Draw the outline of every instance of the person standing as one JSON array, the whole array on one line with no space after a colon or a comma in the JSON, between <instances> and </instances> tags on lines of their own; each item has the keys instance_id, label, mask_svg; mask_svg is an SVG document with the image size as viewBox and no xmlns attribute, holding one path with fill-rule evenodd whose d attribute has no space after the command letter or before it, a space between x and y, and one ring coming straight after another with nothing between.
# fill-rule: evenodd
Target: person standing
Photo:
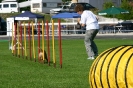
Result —
<instances>
[{"instance_id":1,"label":"person standing","mask_svg":"<svg viewBox=\"0 0 133 88\"><path fill-rule=\"evenodd\" d=\"M86 30L85 37L84 41L86 50L87 52L88 58L86 59L95 59L95 55L96 57L98 55L98 51L97 46L94 41L93 41L97 34L99 30L98 18L97 17L94 13L89 10L84 10L83 6L81 4L77 4L76 8L75 6L75 11L79 14L81 14L81 16L80 20L78 20L82 27L86 26Z\"/></svg>"}]
</instances>

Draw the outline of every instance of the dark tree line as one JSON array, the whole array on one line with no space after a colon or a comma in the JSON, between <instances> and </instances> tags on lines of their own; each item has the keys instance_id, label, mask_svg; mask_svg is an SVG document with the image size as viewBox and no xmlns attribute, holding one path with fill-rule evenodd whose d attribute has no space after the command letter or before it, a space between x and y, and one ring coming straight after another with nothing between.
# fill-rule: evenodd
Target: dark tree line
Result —
<instances>
[{"instance_id":1,"label":"dark tree line","mask_svg":"<svg viewBox=\"0 0 133 88\"><path fill-rule=\"evenodd\" d=\"M70 1L72 0L61 0L64 2Z\"/></svg>"}]
</instances>

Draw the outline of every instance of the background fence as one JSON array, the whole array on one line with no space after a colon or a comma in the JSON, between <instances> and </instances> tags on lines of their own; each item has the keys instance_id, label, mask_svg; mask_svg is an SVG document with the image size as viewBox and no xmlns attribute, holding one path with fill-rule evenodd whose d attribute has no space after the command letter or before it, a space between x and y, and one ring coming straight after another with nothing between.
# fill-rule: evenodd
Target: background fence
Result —
<instances>
[{"instance_id":1,"label":"background fence","mask_svg":"<svg viewBox=\"0 0 133 88\"><path fill-rule=\"evenodd\" d=\"M115 33L121 32L122 33L126 33L133 32L133 22L131 21L127 21L123 22L99 22L100 28L99 33L114 33L115 30ZM61 34L67 34L65 35L70 34L83 34L85 33L85 29L84 28L80 29L77 29L76 25L78 24L76 23L61 23ZM0 27L0 35L5 35L8 33L6 32L10 32L12 31L7 31L6 26L4 26L5 24L4 25ZM55 35L58 34L58 23L54 23L54 27ZM49 23L49 33L52 34L52 23ZM34 33L37 34L38 32L35 26L34 31ZM28 24L29 23L25 24L27 29L28 29ZM42 31L42 28L40 28L40 31ZM44 28L44 31L46 31L45 29L47 28ZM34 26L37 24L33 24ZM42 25L41 22L40 25ZM22 26L23 28L23 23ZM120 26L119 28L117 27Z\"/></svg>"}]
</instances>

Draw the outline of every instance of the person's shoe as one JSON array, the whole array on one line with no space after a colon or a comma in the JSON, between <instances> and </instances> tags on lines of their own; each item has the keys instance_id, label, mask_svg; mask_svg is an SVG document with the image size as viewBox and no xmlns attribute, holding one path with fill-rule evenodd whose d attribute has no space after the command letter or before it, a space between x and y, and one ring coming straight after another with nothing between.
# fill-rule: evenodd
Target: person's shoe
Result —
<instances>
[{"instance_id":1,"label":"person's shoe","mask_svg":"<svg viewBox=\"0 0 133 88\"><path fill-rule=\"evenodd\" d=\"M93 56L98 56L98 53L97 53Z\"/></svg>"},{"instance_id":2,"label":"person's shoe","mask_svg":"<svg viewBox=\"0 0 133 88\"><path fill-rule=\"evenodd\" d=\"M96 59L92 56L86 59L91 60Z\"/></svg>"}]
</instances>

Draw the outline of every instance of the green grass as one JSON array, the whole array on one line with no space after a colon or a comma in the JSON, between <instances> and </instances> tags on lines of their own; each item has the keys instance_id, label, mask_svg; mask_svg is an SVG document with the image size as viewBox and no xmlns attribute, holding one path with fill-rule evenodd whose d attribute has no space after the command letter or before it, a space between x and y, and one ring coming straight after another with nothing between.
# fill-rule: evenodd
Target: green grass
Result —
<instances>
[{"instance_id":1,"label":"green grass","mask_svg":"<svg viewBox=\"0 0 133 88\"><path fill-rule=\"evenodd\" d=\"M62 44L63 60L63 67L61 70L59 63L59 57L58 41L55 41L56 58L57 60L56 64L56 68L55 69L52 63L52 52L51 55L51 65L49 66L46 64L41 64L37 62L32 61L24 59L12 55L11 51L8 48L8 41L0 41L0 66L0 88L89 88L88 76L90 67L91 67L93 60L86 60L87 56L84 45L83 39L79 39L75 40L62 40ZM98 47L100 53L109 48L122 45L133 45L132 39L96 39L95 41ZM51 50L53 49L51 48L50 48Z\"/></svg>"}]
</instances>

